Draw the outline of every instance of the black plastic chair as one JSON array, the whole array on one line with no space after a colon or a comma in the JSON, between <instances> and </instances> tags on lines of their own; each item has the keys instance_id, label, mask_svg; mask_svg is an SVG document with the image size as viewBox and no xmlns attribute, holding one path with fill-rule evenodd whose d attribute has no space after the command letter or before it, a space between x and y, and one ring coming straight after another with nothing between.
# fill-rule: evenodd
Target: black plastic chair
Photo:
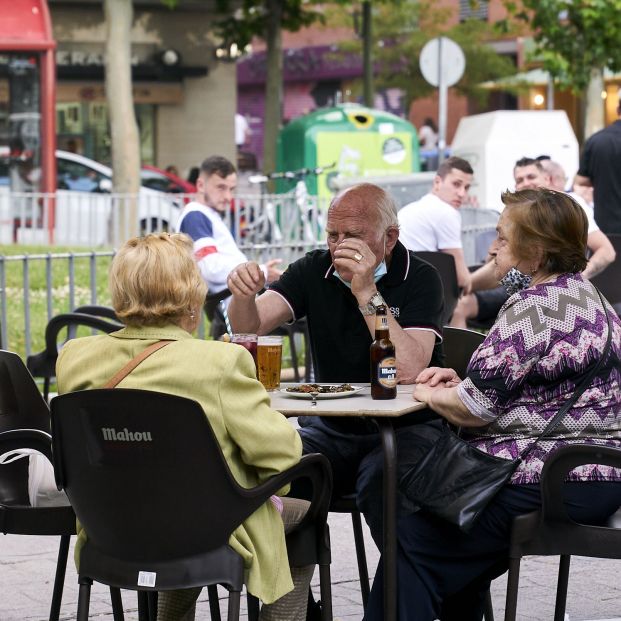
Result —
<instances>
[{"instance_id":1,"label":"black plastic chair","mask_svg":"<svg viewBox=\"0 0 621 621\"><path fill-rule=\"evenodd\" d=\"M112 307L97 305L85 305L74 308L71 312L76 313L86 314L99 317L120 323L121 323L114 310Z\"/></svg>"},{"instance_id":2,"label":"black plastic chair","mask_svg":"<svg viewBox=\"0 0 621 621\"><path fill-rule=\"evenodd\" d=\"M515 621L518 595L520 560L524 555L560 556L554 621L562 621L565 617L565 611L571 555L600 558L621 559L621 528L612 526L593 526L576 523L567 514L563 497L563 486L568 472L582 464L603 464L621 468L621 449L589 445L568 445L557 450L544 464L541 479L541 489L542 505L540 510L517 517L513 522L510 549L510 559L505 616L505 621Z\"/></svg>"},{"instance_id":3,"label":"black plastic chair","mask_svg":"<svg viewBox=\"0 0 621 621\"><path fill-rule=\"evenodd\" d=\"M61 536L49 620L55 621L59 619L70 538L75 532L75 516L71 507L31 507L28 496L28 459L24 458L0 466L0 531L5 534ZM31 448L39 451L51 461L50 415L48 407L30 374L17 354L0 349L0 454L24 448Z\"/></svg>"},{"instance_id":4,"label":"black plastic chair","mask_svg":"<svg viewBox=\"0 0 621 621\"><path fill-rule=\"evenodd\" d=\"M88 535L80 557L78 621L88 619L90 588L93 580L115 587L148 592L221 584L229 588L229 619L238 619L243 578L243 560L228 544L230 533L282 486L295 478L308 477L314 486L310 509L298 528L287 536L290 563L295 566L319 563L324 619L331 619L330 552L326 517L331 488L331 474L327 460L322 455L309 455L302 458L299 464L253 489L244 489L234 480L203 410L195 401L163 393L118 388L84 391L66 394L52 400L53 454L58 487L65 489L78 518ZM210 590L210 605L213 611L215 588Z\"/></svg>"},{"instance_id":5,"label":"black plastic chair","mask_svg":"<svg viewBox=\"0 0 621 621\"><path fill-rule=\"evenodd\" d=\"M333 498L330 507L330 512L341 513L350 513L351 515L358 570L362 602L365 609L367 605L370 593L369 577L361 514L358 509L356 502L355 494L350 494L337 498Z\"/></svg>"},{"instance_id":6,"label":"black plastic chair","mask_svg":"<svg viewBox=\"0 0 621 621\"><path fill-rule=\"evenodd\" d=\"M43 397L48 401L51 378L55 377L55 368L59 346L59 334L67 327L67 337L63 342L75 337L75 331L78 327L83 326L106 333L110 333L123 328L123 324L90 314L78 312L58 314L48 322L45 332L45 348L42 352L28 356L27 361L28 370L35 377L44 377ZM102 307L87 307L91 308L104 308Z\"/></svg>"},{"instance_id":7,"label":"black plastic chair","mask_svg":"<svg viewBox=\"0 0 621 621\"><path fill-rule=\"evenodd\" d=\"M442 282L444 293L444 314L442 318L443 325L448 324L451 318L458 301L461 291L458 283L454 257L449 254L441 252L421 251L413 253L419 258L429 263L438 270Z\"/></svg>"},{"instance_id":8,"label":"black plastic chair","mask_svg":"<svg viewBox=\"0 0 621 621\"><path fill-rule=\"evenodd\" d=\"M454 369L462 380L465 378L467 366L474 352L485 338L484 334L470 330L447 326L443 326L443 345L445 356L445 367Z\"/></svg>"}]
</instances>

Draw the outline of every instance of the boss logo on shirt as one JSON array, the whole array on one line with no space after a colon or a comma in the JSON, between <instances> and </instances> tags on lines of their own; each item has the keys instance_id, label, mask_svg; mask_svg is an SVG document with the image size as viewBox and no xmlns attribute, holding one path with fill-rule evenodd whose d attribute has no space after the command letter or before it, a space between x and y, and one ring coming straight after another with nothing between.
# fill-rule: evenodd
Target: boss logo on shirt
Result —
<instances>
[{"instance_id":1,"label":"boss logo on shirt","mask_svg":"<svg viewBox=\"0 0 621 621\"><path fill-rule=\"evenodd\" d=\"M140 442L152 442L151 432L147 431L140 432L134 431L130 431L126 428L119 431L113 428L101 428L104 440L109 441Z\"/></svg>"},{"instance_id":2,"label":"boss logo on shirt","mask_svg":"<svg viewBox=\"0 0 621 621\"><path fill-rule=\"evenodd\" d=\"M398 307L389 307L389 309L394 318L398 318L400 314L400 308Z\"/></svg>"}]
</instances>

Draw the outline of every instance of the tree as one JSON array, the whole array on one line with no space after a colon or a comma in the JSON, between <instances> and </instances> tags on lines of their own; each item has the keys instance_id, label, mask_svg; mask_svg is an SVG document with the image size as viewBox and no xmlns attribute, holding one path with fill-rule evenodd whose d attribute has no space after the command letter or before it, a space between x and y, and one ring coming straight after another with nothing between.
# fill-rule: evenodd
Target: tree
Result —
<instances>
[{"instance_id":1,"label":"tree","mask_svg":"<svg viewBox=\"0 0 621 621\"><path fill-rule=\"evenodd\" d=\"M497 31L487 22L472 19L448 28L445 24L455 8L440 5L432 0L393 0L392 2L374 3L375 9L373 36L376 67L376 83L383 88L396 87L404 91L408 103L418 98L427 96L436 90L422 76L419 65L420 52L425 44L434 37L442 35L451 38L462 47L466 60L465 74L455 87L458 92L483 102L490 93L481 86L482 82L515 73L516 67L508 57L500 55L485 42L497 37ZM344 52L359 51L361 41L352 41L341 45Z\"/></svg>"},{"instance_id":2,"label":"tree","mask_svg":"<svg viewBox=\"0 0 621 621\"><path fill-rule=\"evenodd\" d=\"M283 67L282 56L282 30L295 31L314 22L323 20L323 14L307 0L242 0L240 7L234 10L239 3L235 3L230 0L216 0L216 11L224 17L216 21L215 30L218 36L226 43L235 42L239 48L245 48L255 36L266 42L266 73L265 96L263 169L268 173L276 169L276 145L282 114Z\"/></svg>"},{"instance_id":3,"label":"tree","mask_svg":"<svg viewBox=\"0 0 621 621\"><path fill-rule=\"evenodd\" d=\"M111 131L111 148L114 191L132 196L126 200L122 200L117 203L117 221L116 240L118 244L137 233L138 213L136 197L140 188L140 159L139 136L133 102L131 74L131 30L133 18L133 9L132 2L127 0L104 0L104 9L106 25L105 84Z\"/></svg>"},{"instance_id":4,"label":"tree","mask_svg":"<svg viewBox=\"0 0 621 621\"><path fill-rule=\"evenodd\" d=\"M607 68L615 72L621 70L621 0L521 0L522 9L511 0L505 0L506 6L518 20L529 24L533 31L537 47L537 57L541 59L544 67L555 78L560 86L568 88L578 95L586 91L584 134L585 138L604 126L604 116L601 95L604 86L603 71Z\"/></svg>"}]
</instances>

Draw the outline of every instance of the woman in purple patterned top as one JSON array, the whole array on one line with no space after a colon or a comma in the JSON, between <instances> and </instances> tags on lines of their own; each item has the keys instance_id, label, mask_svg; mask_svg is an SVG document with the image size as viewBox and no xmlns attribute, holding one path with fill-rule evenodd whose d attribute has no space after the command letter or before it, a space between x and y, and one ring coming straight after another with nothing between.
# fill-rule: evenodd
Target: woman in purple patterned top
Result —
<instances>
[{"instance_id":1,"label":"woman in purple patterned top","mask_svg":"<svg viewBox=\"0 0 621 621\"><path fill-rule=\"evenodd\" d=\"M580 275L586 264L587 221L583 211L567 194L548 190L526 190L502 194L505 207L497 226L498 236L492 247L497 278L510 294L488 336L472 356L464 381L452 369L428 368L417 377L414 396L451 423L462 427L462 436L482 451L512 460L537 437L574 391L577 385L603 354L608 334L607 312L612 326L611 350L593 380L548 439L539 442L517 469L511 480L492 501L469 534L420 511L399 519L399 620L481 621L484 597L491 580L506 570L511 524L515 516L535 510L540 506L539 480L544 461L558 447L575 442L621 447L621 321L607 302L605 310L595 288ZM621 471L608 466L590 465L573 469L565 486L569 515L583 523L601 523L621 506ZM365 620L381 619L381 581L376 577Z\"/></svg>"}]
</instances>

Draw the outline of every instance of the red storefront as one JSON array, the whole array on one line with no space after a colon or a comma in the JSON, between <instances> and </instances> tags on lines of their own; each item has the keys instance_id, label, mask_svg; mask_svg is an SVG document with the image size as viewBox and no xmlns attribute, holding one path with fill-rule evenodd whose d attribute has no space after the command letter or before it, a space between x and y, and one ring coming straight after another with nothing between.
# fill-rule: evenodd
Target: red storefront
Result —
<instances>
[{"instance_id":1,"label":"red storefront","mask_svg":"<svg viewBox=\"0 0 621 621\"><path fill-rule=\"evenodd\" d=\"M54 192L56 181L55 149L56 145L55 116L55 42L52 37L51 21L46 0L0 0L0 182L10 186L13 191L31 191ZM48 223L51 232L54 225L52 213Z\"/></svg>"}]
</instances>

